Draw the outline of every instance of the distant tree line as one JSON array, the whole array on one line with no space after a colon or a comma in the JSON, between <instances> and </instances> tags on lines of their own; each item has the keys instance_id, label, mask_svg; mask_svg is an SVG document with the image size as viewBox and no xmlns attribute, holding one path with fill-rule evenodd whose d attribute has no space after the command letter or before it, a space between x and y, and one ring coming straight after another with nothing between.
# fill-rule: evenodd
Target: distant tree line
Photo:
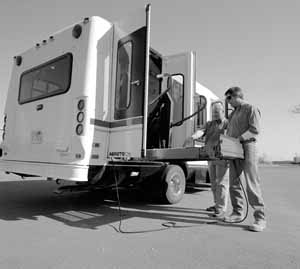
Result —
<instances>
[{"instance_id":1,"label":"distant tree line","mask_svg":"<svg viewBox=\"0 0 300 269\"><path fill-rule=\"evenodd\" d=\"M260 156L259 156L258 160L259 164L272 164L272 162L269 156L265 153L264 153Z\"/></svg>"},{"instance_id":2,"label":"distant tree line","mask_svg":"<svg viewBox=\"0 0 300 269\"><path fill-rule=\"evenodd\" d=\"M294 106L291 111L292 111L292 113L300 114L300 104L299 104L295 106Z\"/></svg>"}]
</instances>

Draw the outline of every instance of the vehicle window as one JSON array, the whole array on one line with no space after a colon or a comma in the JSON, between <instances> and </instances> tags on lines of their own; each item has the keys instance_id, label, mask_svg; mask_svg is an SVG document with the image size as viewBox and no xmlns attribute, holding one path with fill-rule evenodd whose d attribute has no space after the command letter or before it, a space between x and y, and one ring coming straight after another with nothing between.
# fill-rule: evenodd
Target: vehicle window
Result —
<instances>
[{"instance_id":1,"label":"vehicle window","mask_svg":"<svg viewBox=\"0 0 300 269\"><path fill-rule=\"evenodd\" d=\"M34 101L67 92L69 88L71 83L72 61L72 56L69 52L68 54L62 56L29 70L24 72L21 76L20 83L19 97L18 100L20 104L22 104Z\"/></svg>"},{"instance_id":2,"label":"vehicle window","mask_svg":"<svg viewBox=\"0 0 300 269\"><path fill-rule=\"evenodd\" d=\"M129 41L119 46L118 50L117 65L116 93L115 101L116 115L118 115L119 110L125 110L130 106L131 90L131 76L132 54L132 42Z\"/></svg>"},{"instance_id":3,"label":"vehicle window","mask_svg":"<svg viewBox=\"0 0 300 269\"><path fill-rule=\"evenodd\" d=\"M172 75L171 80L171 89L169 92L172 99L174 105L173 116L173 122L175 122L179 121L183 119L183 110L184 102L183 98L184 94L184 76L181 74L175 74L177 75Z\"/></svg>"},{"instance_id":4,"label":"vehicle window","mask_svg":"<svg viewBox=\"0 0 300 269\"><path fill-rule=\"evenodd\" d=\"M196 118L196 129L203 128L207 120L207 104L198 114ZM196 98L197 102L196 100L195 107L195 111L197 111L204 105L202 104L206 104L206 97L202 95L200 95L199 98Z\"/></svg>"}]
</instances>

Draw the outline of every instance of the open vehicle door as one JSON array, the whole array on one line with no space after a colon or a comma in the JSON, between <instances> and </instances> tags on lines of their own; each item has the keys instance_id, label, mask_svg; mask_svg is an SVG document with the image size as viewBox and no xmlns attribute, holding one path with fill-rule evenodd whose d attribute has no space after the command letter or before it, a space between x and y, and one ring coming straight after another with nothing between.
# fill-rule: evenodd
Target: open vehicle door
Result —
<instances>
[{"instance_id":1,"label":"open vehicle door","mask_svg":"<svg viewBox=\"0 0 300 269\"><path fill-rule=\"evenodd\" d=\"M168 91L168 95L171 101L170 119L169 148L182 147L187 137L191 136L194 129L194 118L184 120L194 112L194 96L196 79L195 81L195 52L188 52L169 56L163 58L163 62L162 71L164 75L162 87L164 89L171 88Z\"/></svg>"},{"instance_id":2,"label":"open vehicle door","mask_svg":"<svg viewBox=\"0 0 300 269\"><path fill-rule=\"evenodd\" d=\"M109 150L109 156L116 157L141 157L145 136L144 123L144 103L147 103L147 97L149 56L150 26L150 5L147 5L146 9L141 9L136 12L125 19L114 24L114 45L113 53L114 57L113 62L113 74L112 89L113 95L111 107L111 113L112 117Z\"/></svg>"}]
</instances>

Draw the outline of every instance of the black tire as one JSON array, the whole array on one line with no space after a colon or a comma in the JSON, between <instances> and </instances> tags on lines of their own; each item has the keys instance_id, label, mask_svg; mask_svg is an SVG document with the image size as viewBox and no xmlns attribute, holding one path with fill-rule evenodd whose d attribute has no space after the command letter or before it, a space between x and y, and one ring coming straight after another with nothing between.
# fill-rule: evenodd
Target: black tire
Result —
<instances>
[{"instance_id":1,"label":"black tire","mask_svg":"<svg viewBox=\"0 0 300 269\"><path fill-rule=\"evenodd\" d=\"M168 165L165 169L162 175L162 197L164 201L170 204L174 204L177 203L182 200L184 193L185 193L186 181L185 175L182 168L180 166L176 165Z\"/></svg>"}]
</instances>

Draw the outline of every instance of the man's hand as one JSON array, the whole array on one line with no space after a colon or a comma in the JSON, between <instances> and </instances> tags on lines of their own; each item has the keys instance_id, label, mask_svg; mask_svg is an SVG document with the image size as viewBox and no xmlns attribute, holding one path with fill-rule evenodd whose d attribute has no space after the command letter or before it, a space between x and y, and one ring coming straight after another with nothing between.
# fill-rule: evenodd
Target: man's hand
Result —
<instances>
[{"instance_id":1,"label":"man's hand","mask_svg":"<svg viewBox=\"0 0 300 269\"><path fill-rule=\"evenodd\" d=\"M193 139L195 140L201 138L203 136L204 132L203 130L197 130L192 136Z\"/></svg>"},{"instance_id":2,"label":"man's hand","mask_svg":"<svg viewBox=\"0 0 300 269\"><path fill-rule=\"evenodd\" d=\"M238 137L238 138L241 143L245 141L245 139L241 136Z\"/></svg>"}]
</instances>

